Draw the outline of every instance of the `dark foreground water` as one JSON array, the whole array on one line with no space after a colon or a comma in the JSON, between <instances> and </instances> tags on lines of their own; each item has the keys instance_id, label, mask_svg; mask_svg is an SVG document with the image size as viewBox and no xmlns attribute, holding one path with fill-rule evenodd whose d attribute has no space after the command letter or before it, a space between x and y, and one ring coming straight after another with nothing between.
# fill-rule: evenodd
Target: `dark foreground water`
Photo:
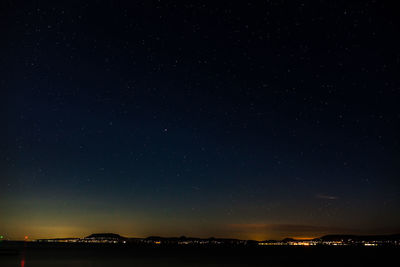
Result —
<instances>
[{"instance_id":1,"label":"dark foreground water","mask_svg":"<svg viewBox=\"0 0 400 267\"><path fill-rule=\"evenodd\" d=\"M340 247L265 247L243 248L149 248L125 247L55 246L24 246L20 244L16 246L0 246L0 267L64 267L68 266L85 267L101 267L105 266L118 267L136 266L135 267L189 266L270 266L281 267L286 266L383 266L394 265L400 255L400 248Z\"/></svg>"}]
</instances>

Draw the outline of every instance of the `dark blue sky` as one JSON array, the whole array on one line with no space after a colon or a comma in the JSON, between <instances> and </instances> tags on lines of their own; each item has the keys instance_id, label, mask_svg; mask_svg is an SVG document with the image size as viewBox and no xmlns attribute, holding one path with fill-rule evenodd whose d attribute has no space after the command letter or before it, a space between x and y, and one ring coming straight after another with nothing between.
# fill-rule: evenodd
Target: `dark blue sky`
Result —
<instances>
[{"instance_id":1,"label":"dark blue sky","mask_svg":"<svg viewBox=\"0 0 400 267\"><path fill-rule=\"evenodd\" d=\"M0 53L1 116L3 129L0 134L0 187L1 234L10 238L60 236L82 236L97 231L115 232L129 236L165 235L219 236L256 239L316 236L328 233L392 233L400 230L399 202L400 154L399 144L400 56L399 21L391 5L374 1L272 1L212 2L134 1L45 2L33 3L2 1L1 10L2 39Z\"/></svg>"}]
</instances>

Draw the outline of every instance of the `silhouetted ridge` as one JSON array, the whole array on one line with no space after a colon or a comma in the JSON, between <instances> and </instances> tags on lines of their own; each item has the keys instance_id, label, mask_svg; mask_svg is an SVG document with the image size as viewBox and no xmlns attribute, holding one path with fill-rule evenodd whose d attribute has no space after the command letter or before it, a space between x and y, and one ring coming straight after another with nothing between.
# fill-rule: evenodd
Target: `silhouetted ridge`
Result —
<instances>
[{"instance_id":1,"label":"silhouetted ridge","mask_svg":"<svg viewBox=\"0 0 400 267\"><path fill-rule=\"evenodd\" d=\"M291 238L286 238L281 241L283 242L291 242L296 240L292 238Z\"/></svg>"},{"instance_id":2,"label":"silhouetted ridge","mask_svg":"<svg viewBox=\"0 0 400 267\"><path fill-rule=\"evenodd\" d=\"M324 241L340 241L344 240L363 241L371 241L392 240L400 240L400 234L395 234L391 235L326 235L316 239L318 239Z\"/></svg>"},{"instance_id":3,"label":"silhouetted ridge","mask_svg":"<svg viewBox=\"0 0 400 267\"><path fill-rule=\"evenodd\" d=\"M92 234L84 238L89 239L115 239L119 240L122 239L126 239L126 238L119 235L120 234L110 233L94 233L96 234Z\"/></svg>"}]
</instances>

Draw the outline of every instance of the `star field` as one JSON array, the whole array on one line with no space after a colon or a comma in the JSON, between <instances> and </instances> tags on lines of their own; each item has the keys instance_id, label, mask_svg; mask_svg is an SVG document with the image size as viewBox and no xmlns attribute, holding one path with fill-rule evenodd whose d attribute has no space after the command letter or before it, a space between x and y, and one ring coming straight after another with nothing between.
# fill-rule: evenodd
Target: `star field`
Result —
<instances>
[{"instance_id":1,"label":"star field","mask_svg":"<svg viewBox=\"0 0 400 267\"><path fill-rule=\"evenodd\" d=\"M256 239L314 236L330 233L391 233L400 230L399 204L400 142L399 136L400 56L399 22L392 5L375 1L297 1L243 1L239 3L199 1L180 3L172 1L81 2L77 1L31 3L3 1L0 10L2 41L0 45L0 111L3 130L0 134L0 213L0 234L19 240L28 234L36 238L86 235L96 231L113 232L128 236L164 235L213 236Z\"/></svg>"}]
</instances>

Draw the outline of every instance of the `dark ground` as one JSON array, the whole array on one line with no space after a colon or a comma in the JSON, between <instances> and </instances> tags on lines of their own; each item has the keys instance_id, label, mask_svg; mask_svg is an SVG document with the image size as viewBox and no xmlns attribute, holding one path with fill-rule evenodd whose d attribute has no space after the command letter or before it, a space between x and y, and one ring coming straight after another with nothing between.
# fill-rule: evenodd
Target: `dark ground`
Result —
<instances>
[{"instance_id":1,"label":"dark ground","mask_svg":"<svg viewBox=\"0 0 400 267\"><path fill-rule=\"evenodd\" d=\"M70 266L111 266L115 267L120 266L277 266L384 266L395 263L398 256L399 248L385 247L228 247L154 247L111 245L55 244L31 244L3 242L0 246L0 250L4 252L0 254L0 267L18 266L23 267Z\"/></svg>"}]
</instances>

